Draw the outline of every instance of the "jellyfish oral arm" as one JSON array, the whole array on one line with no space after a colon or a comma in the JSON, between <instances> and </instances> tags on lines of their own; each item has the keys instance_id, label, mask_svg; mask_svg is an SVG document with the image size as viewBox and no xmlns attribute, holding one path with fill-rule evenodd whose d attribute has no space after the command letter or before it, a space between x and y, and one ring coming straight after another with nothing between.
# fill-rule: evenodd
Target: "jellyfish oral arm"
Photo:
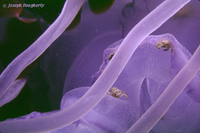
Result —
<instances>
[{"instance_id":1,"label":"jellyfish oral arm","mask_svg":"<svg viewBox=\"0 0 200 133\"><path fill-rule=\"evenodd\" d=\"M200 53L200 45L188 62L179 72L167 87L165 90L155 102L136 122L127 132L128 133L133 133L135 132L140 133L149 132L156 124L165 114L170 107L176 99L193 78L200 69L200 59L199 61Z\"/></svg>"}]
</instances>

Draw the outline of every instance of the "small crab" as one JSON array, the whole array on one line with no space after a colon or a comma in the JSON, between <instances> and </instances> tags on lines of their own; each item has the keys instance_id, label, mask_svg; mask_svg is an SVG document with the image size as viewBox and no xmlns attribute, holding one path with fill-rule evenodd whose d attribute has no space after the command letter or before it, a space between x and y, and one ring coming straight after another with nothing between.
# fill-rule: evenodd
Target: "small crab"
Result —
<instances>
[{"instance_id":1,"label":"small crab","mask_svg":"<svg viewBox=\"0 0 200 133\"><path fill-rule=\"evenodd\" d=\"M163 48L167 48L163 50L165 51L168 51L171 47L171 55L173 53L173 49L169 41L170 40L166 40L161 42L157 44L156 43L156 48L160 49Z\"/></svg>"},{"instance_id":2,"label":"small crab","mask_svg":"<svg viewBox=\"0 0 200 133\"><path fill-rule=\"evenodd\" d=\"M111 90L111 92L108 92L106 93L116 98L118 98L124 96L128 99L128 96L126 92L123 92L119 89L115 87L113 87L109 90Z\"/></svg>"}]
</instances>

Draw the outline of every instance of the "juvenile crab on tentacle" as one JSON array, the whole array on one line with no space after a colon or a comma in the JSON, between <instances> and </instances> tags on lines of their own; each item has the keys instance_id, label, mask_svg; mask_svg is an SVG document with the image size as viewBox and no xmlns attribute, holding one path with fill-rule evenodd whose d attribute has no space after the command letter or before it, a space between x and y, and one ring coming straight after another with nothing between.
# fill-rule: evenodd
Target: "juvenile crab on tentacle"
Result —
<instances>
[{"instance_id":1,"label":"juvenile crab on tentacle","mask_svg":"<svg viewBox=\"0 0 200 133\"><path fill-rule=\"evenodd\" d=\"M123 92L119 89L115 87L113 87L109 90L111 90L111 92L108 92L106 93L116 98L118 98L124 96L128 99L128 96L126 92Z\"/></svg>"},{"instance_id":2,"label":"juvenile crab on tentacle","mask_svg":"<svg viewBox=\"0 0 200 133\"><path fill-rule=\"evenodd\" d=\"M168 51L171 47L171 55L173 53L173 49L171 45L169 40L165 40L161 42L156 44L156 48L160 49L163 48L167 48L162 51Z\"/></svg>"}]
</instances>

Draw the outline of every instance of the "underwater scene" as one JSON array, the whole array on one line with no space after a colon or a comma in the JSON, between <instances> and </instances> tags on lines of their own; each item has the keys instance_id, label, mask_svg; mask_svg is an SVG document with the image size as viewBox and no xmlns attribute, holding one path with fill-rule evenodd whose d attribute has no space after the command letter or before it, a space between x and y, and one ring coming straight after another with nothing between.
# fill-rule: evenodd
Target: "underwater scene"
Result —
<instances>
[{"instance_id":1,"label":"underwater scene","mask_svg":"<svg viewBox=\"0 0 200 133\"><path fill-rule=\"evenodd\" d=\"M57 133L151 133L200 133L200 14L200 1L196 0L83 0L62 0L58 1L38 0L0 0L0 117L0 133L27 133L34 132Z\"/></svg>"}]
</instances>

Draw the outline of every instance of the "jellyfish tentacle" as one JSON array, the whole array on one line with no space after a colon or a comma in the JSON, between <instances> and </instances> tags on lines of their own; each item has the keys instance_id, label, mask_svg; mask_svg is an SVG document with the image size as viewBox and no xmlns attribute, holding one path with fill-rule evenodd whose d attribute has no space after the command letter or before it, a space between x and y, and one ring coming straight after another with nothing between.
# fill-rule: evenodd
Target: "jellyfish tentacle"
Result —
<instances>
[{"instance_id":1,"label":"jellyfish tentacle","mask_svg":"<svg viewBox=\"0 0 200 133\"><path fill-rule=\"evenodd\" d=\"M0 99L0 107L7 103L11 101L16 97L17 97L17 96L20 92L24 86L26 82L26 79L19 79L15 80L6 92L5 95L3 95Z\"/></svg>"},{"instance_id":2,"label":"jellyfish tentacle","mask_svg":"<svg viewBox=\"0 0 200 133\"><path fill-rule=\"evenodd\" d=\"M75 17L82 5L86 0L67 0L65 3L60 15L59 16L54 22L38 39L29 47L23 52L14 59L6 68L1 74L0 77L0 97L2 97L5 93L9 87L24 69L41 55L51 44L54 41L59 37L70 24Z\"/></svg>"}]
</instances>

